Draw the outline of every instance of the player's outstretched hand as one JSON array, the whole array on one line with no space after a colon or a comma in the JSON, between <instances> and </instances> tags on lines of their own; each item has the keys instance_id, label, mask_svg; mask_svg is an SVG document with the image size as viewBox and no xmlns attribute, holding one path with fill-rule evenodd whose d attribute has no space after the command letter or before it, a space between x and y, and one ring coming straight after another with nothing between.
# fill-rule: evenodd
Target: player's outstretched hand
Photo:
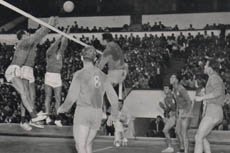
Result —
<instances>
[{"instance_id":1,"label":"player's outstretched hand","mask_svg":"<svg viewBox=\"0 0 230 153\"><path fill-rule=\"evenodd\" d=\"M58 23L58 17L52 17L54 16L50 17L48 25L49 24L53 26L56 26Z\"/></svg>"}]
</instances>

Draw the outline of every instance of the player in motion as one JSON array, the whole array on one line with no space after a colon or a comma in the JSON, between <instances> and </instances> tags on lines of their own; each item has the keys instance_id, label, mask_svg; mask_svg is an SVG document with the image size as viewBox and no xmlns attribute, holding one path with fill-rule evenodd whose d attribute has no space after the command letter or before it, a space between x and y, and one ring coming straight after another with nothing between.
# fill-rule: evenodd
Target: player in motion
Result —
<instances>
[{"instance_id":1,"label":"player in motion","mask_svg":"<svg viewBox=\"0 0 230 153\"><path fill-rule=\"evenodd\" d=\"M119 103L119 109L118 120L115 122L114 123L115 130L114 137L114 144L116 147L120 147L121 145L123 146L127 146L128 144L127 134L130 123L132 119L132 117L128 111L123 105L122 103Z\"/></svg>"},{"instance_id":2,"label":"player in motion","mask_svg":"<svg viewBox=\"0 0 230 153\"><path fill-rule=\"evenodd\" d=\"M189 145L188 134L188 130L192 116L193 104L185 88L179 83L180 79L179 80L178 75L173 74L170 78L170 82L173 86L173 91L174 97L176 101L176 130L177 137L179 141L180 147L179 153L189 153Z\"/></svg>"},{"instance_id":3,"label":"player in motion","mask_svg":"<svg viewBox=\"0 0 230 153\"><path fill-rule=\"evenodd\" d=\"M108 78L110 82L114 85L120 84L119 85L119 90L118 94L119 98L119 101L123 102L122 91L122 84L126 77L128 72L128 67L127 63L125 63L124 59L124 55L122 50L119 45L115 42L114 43L113 37L111 33L104 33L103 35L102 33L103 44L107 45L106 46L105 50L104 50L102 55L97 66L101 69L103 69L106 64L108 64Z\"/></svg>"},{"instance_id":4,"label":"player in motion","mask_svg":"<svg viewBox=\"0 0 230 153\"><path fill-rule=\"evenodd\" d=\"M76 148L79 153L92 153L92 144L97 132L100 127L101 123L102 115L103 98L106 91L106 93L111 104L111 115L107 122L116 121L118 116L118 99L117 95L110 82L108 77L100 70L94 64L96 57L96 52L95 48L91 47L87 47L83 49L81 58L83 62L83 68L75 73L72 80L67 96L64 103L58 108L58 113L63 113L69 110L76 101L77 105L75 112L73 129L74 137L76 144Z\"/></svg>"},{"instance_id":5,"label":"player in motion","mask_svg":"<svg viewBox=\"0 0 230 153\"><path fill-rule=\"evenodd\" d=\"M16 46L12 62L5 72L5 76L8 82L11 82L13 87L15 88L20 95L22 102L23 105L29 113L32 119L31 120L32 125L36 125L34 123L41 120L43 120L47 117L43 114L38 114L34 107L35 92L34 85L34 77L33 72L34 60L36 56L36 46L49 31L49 29L45 27L42 27L36 31L35 34L30 35L25 31L21 31L17 34L17 38L20 40ZM22 108L22 121L21 125L24 129L29 130L33 129L29 126L29 125L25 123L25 111L23 107ZM57 23L57 19L53 17L51 17L49 21L49 25L55 26Z\"/></svg>"},{"instance_id":6,"label":"player in motion","mask_svg":"<svg viewBox=\"0 0 230 153\"><path fill-rule=\"evenodd\" d=\"M105 49L97 65L100 69L103 69L107 63L108 65L108 78L111 83L113 86L118 85L118 93L119 105L123 105L122 88L122 84L126 77L128 72L128 65L124 60L124 54L122 50L119 45L115 42L111 33L104 33L103 32L102 37L103 42L101 43L105 45ZM118 121L116 125L115 125L115 138L114 143L117 147L120 144L118 140L120 139L117 133L123 133L121 131L122 128L116 128L117 127L123 127L121 126L116 126L117 125L121 125Z\"/></svg>"},{"instance_id":7,"label":"player in motion","mask_svg":"<svg viewBox=\"0 0 230 153\"><path fill-rule=\"evenodd\" d=\"M45 112L48 114L50 114L50 102L52 98L52 91L54 91L54 92L56 103L55 107L57 112L57 110L61 103L62 79L61 81L61 68L62 70L64 51L66 50L68 43L68 41L66 37L61 36L61 37L54 42L47 51L46 56L47 62L45 78L45 91L46 95L45 102ZM54 123L59 127L62 127L61 119L61 115L57 115ZM51 121L50 117L47 117L46 122L48 125ZM69 33L69 29L67 29L67 33Z\"/></svg>"},{"instance_id":8,"label":"player in motion","mask_svg":"<svg viewBox=\"0 0 230 153\"><path fill-rule=\"evenodd\" d=\"M167 148L162 151L162 153L174 152L174 148L172 146L171 140L169 132L175 125L176 123L176 105L174 97L172 91L169 86L170 85L166 85L165 84L164 89L165 96L163 101L165 102L159 102L160 107L164 110L165 121L165 125L163 131L166 138L166 142L168 146Z\"/></svg>"},{"instance_id":9,"label":"player in motion","mask_svg":"<svg viewBox=\"0 0 230 153\"><path fill-rule=\"evenodd\" d=\"M195 146L194 153L203 153L203 152L207 153L211 153L210 143L208 142L207 137L215 126L222 122L223 118L223 110L222 106L224 105L225 95L225 87L222 79L219 75L218 73L219 67L219 63L214 59L210 59L209 61L208 59L204 67L204 73L208 75L208 80L206 84L205 90L205 94L204 95L196 96L195 99L197 101L202 101L206 104L203 110L203 117L199 125L199 127L197 133L195 137Z\"/></svg>"}]
</instances>

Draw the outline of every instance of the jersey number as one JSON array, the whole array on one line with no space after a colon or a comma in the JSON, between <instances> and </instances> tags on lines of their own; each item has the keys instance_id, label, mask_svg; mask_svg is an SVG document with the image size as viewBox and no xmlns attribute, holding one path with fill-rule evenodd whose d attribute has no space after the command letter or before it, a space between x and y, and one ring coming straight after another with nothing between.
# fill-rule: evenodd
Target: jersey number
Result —
<instances>
[{"instance_id":1,"label":"jersey number","mask_svg":"<svg viewBox=\"0 0 230 153\"><path fill-rule=\"evenodd\" d=\"M94 76L94 84L95 88L99 88L101 86L101 82L99 76L95 75L97 76Z\"/></svg>"}]
</instances>

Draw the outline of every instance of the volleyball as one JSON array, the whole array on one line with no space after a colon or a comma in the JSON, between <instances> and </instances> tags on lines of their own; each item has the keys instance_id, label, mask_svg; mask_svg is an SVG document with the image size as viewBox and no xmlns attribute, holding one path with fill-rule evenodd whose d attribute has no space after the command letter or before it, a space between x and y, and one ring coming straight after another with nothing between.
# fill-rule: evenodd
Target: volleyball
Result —
<instances>
[{"instance_id":1,"label":"volleyball","mask_svg":"<svg viewBox=\"0 0 230 153\"><path fill-rule=\"evenodd\" d=\"M63 5L63 7L64 11L69 13L73 11L74 7L74 3L71 1L66 1Z\"/></svg>"}]
</instances>

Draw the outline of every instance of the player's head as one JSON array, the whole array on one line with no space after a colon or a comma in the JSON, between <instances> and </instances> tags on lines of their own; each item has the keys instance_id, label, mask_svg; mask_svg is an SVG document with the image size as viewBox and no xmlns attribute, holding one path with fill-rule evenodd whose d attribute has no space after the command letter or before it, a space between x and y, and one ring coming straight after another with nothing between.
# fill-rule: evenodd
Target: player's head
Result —
<instances>
[{"instance_id":1,"label":"player's head","mask_svg":"<svg viewBox=\"0 0 230 153\"><path fill-rule=\"evenodd\" d=\"M171 85L178 84L179 83L181 79L179 75L177 74L172 74L170 78L170 83Z\"/></svg>"},{"instance_id":2,"label":"player's head","mask_svg":"<svg viewBox=\"0 0 230 153\"><path fill-rule=\"evenodd\" d=\"M29 36L29 33L27 31L23 30L19 30L16 34L18 40L24 39L25 38Z\"/></svg>"},{"instance_id":3,"label":"player's head","mask_svg":"<svg viewBox=\"0 0 230 153\"><path fill-rule=\"evenodd\" d=\"M102 40L107 43L108 42L109 42L113 41L113 37L111 33L105 32L107 33L103 33L102 36Z\"/></svg>"},{"instance_id":4,"label":"player's head","mask_svg":"<svg viewBox=\"0 0 230 153\"><path fill-rule=\"evenodd\" d=\"M85 61L94 62L96 59L96 49L92 46L88 46L90 47L86 47L82 50L81 55L82 60Z\"/></svg>"},{"instance_id":5,"label":"player's head","mask_svg":"<svg viewBox=\"0 0 230 153\"><path fill-rule=\"evenodd\" d=\"M171 91L170 84L164 84L163 86L163 90L165 94L167 94Z\"/></svg>"},{"instance_id":6,"label":"player's head","mask_svg":"<svg viewBox=\"0 0 230 153\"><path fill-rule=\"evenodd\" d=\"M215 59L209 59L211 60L207 60L205 65L204 68L204 73L209 75L210 74L214 72L212 71L219 72L220 67L220 63Z\"/></svg>"}]
</instances>

